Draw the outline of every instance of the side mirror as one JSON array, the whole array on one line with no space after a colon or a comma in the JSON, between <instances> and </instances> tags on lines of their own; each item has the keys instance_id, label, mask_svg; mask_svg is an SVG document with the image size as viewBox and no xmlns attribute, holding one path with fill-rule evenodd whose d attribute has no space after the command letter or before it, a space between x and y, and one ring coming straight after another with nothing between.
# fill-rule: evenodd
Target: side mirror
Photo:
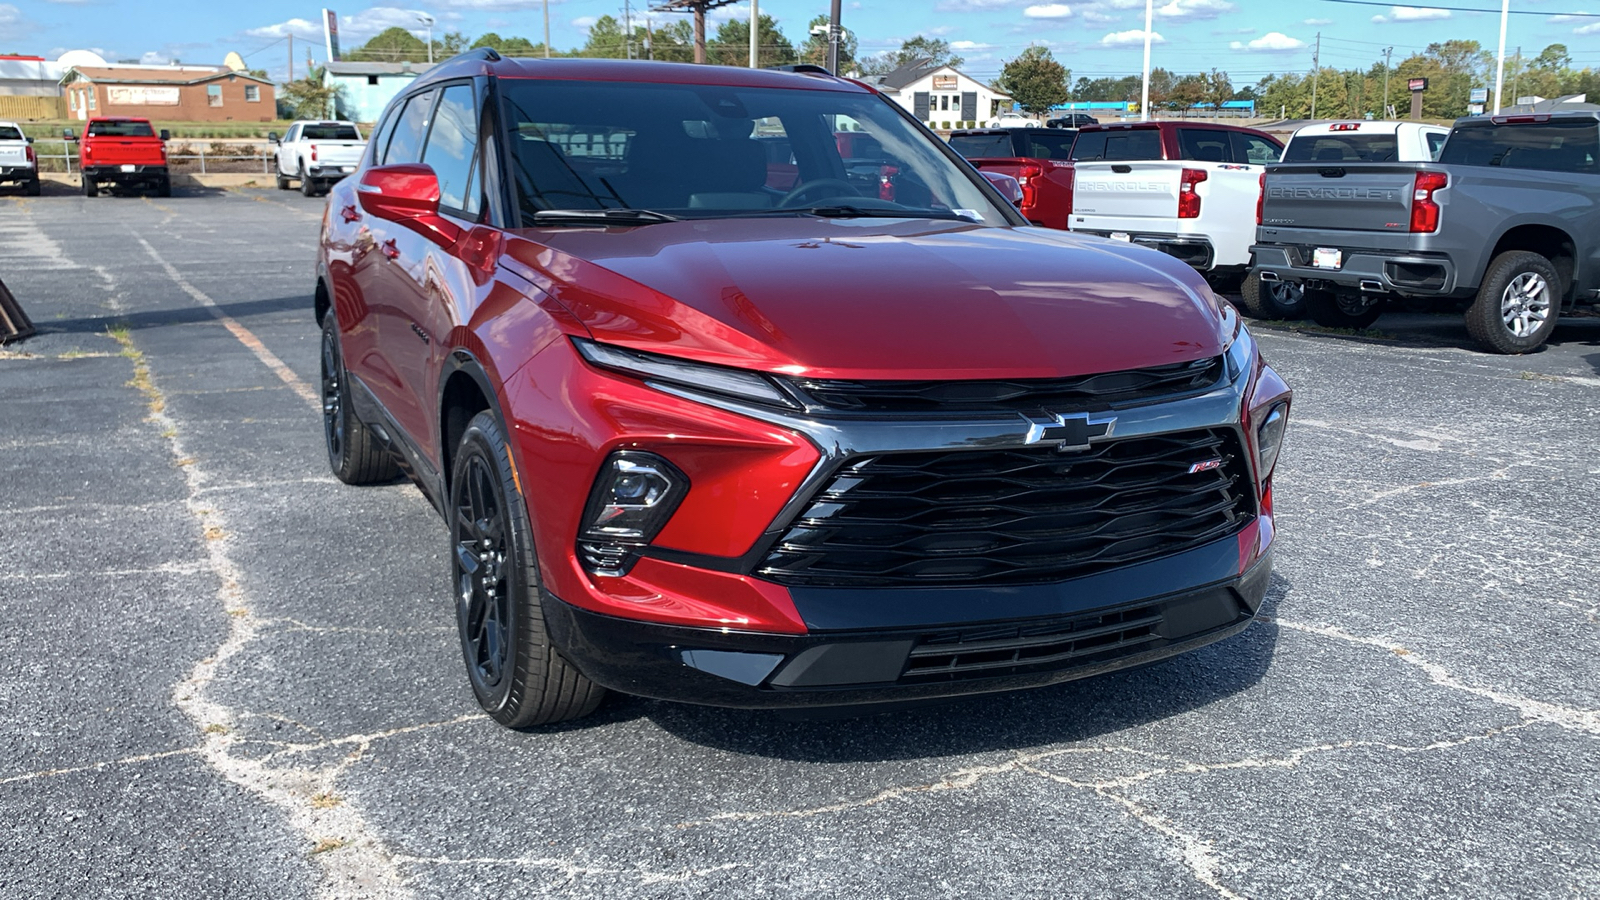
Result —
<instances>
[{"instance_id":1,"label":"side mirror","mask_svg":"<svg viewBox=\"0 0 1600 900\"><path fill-rule=\"evenodd\" d=\"M169 130L165 129L161 129L159 132L159 138L164 142L169 141L171 138Z\"/></svg>"},{"instance_id":2,"label":"side mirror","mask_svg":"<svg viewBox=\"0 0 1600 900\"><path fill-rule=\"evenodd\" d=\"M365 211L378 218L396 222L418 231L441 245L454 242L460 238L461 228L439 215L441 192L436 174L430 166L417 163L407 163L370 168L361 173L357 186L358 201Z\"/></svg>"},{"instance_id":3,"label":"side mirror","mask_svg":"<svg viewBox=\"0 0 1600 900\"><path fill-rule=\"evenodd\" d=\"M27 144L32 144L35 142L35 138L29 136L25 138Z\"/></svg>"},{"instance_id":4,"label":"side mirror","mask_svg":"<svg viewBox=\"0 0 1600 900\"><path fill-rule=\"evenodd\" d=\"M1011 176L993 172L983 171L979 173L998 189L1002 196L1012 203L1017 205L1023 199L1023 193L1019 181Z\"/></svg>"},{"instance_id":5,"label":"side mirror","mask_svg":"<svg viewBox=\"0 0 1600 900\"><path fill-rule=\"evenodd\" d=\"M268 141L274 144L280 144L281 140L279 135L274 131L269 131L266 137Z\"/></svg>"},{"instance_id":6,"label":"side mirror","mask_svg":"<svg viewBox=\"0 0 1600 900\"><path fill-rule=\"evenodd\" d=\"M78 135L69 129L62 128L62 133L63 139L69 142L75 142L79 139Z\"/></svg>"}]
</instances>

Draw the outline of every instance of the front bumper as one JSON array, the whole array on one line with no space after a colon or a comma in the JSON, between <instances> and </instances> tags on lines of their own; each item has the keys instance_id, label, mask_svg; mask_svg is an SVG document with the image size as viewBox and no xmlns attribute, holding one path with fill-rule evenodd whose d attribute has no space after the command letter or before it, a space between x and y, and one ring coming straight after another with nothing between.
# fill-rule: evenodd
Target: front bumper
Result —
<instances>
[{"instance_id":1,"label":"front bumper","mask_svg":"<svg viewBox=\"0 0 1600 900\"><path fill-rule=\"evenodd\" d=\"M796 591L797 605L833 608L839 624L899 610L937 618L946 609L985 614L983 619L904 627L848 627L791 635L663 625L596 614L544 594L544 613L555 646L591 680L626 693L667 700L739 708L838 707L901 703L1032 688L1146 664L1191 650L1240 632L1256 617L1271 577L1271 552L1264 553L1246 573L1238 574L1239 540L1231 537L1175 557L1061 583L1000 589ZM877 611L861 605L874 595L881 601ZM1010 614L1027 610L1033 614L1015 619Z\"/></svg>"},{"instance_id":2,"label":"front bumper","mask_svg":"<svg viewBox=\"0 0 1600 900\"><path fill-rule=\"evenodd\" d=\"M1341 264L1337 269L1312 266L1314 248L1309 245L1258 244L1251 247L1256 271L1270 273L1280 281L1315 288L1428 297L1453 295L1460 289L1458 268L1450 256L1443 253L1427 253L1359 248L1340 248L1336 245L1323 245L1342 252Z\"/></svg>"},{"instance_id":3,"label":"front bumper","mask_svg":"<svg viewBox=\"0 0 1600 900\"><path fill-rule=\"evenodd\" d=\"M1115 234L1119 235L1126 234L1130 243L1155 249L1179 260L1199 271L1208 271L1215 266L1215 250L1209 238L1203 236L1129 232L1116 232L1078 227L1073 229L1074 233L1110 238Z\"/></svg>"}]
</instances>

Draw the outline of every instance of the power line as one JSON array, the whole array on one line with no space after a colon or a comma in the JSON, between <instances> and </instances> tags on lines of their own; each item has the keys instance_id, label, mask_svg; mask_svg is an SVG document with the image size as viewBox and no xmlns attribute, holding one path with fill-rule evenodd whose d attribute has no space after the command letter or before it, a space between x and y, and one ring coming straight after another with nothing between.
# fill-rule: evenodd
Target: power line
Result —
<instances>
[{"instance_id":1,"label":"power line","mask_svg":"<svg viewBox=\"0 0 1600 900\"><path fill-rule=\"evenodd\" d=\"M1407 3L1379 2L1375 0L1319 0L1323 2L1352 5L1383 7L1403 6L1410 9L1495 13L1501 13L1500 9L1470 7L1413 5ZM1510 14L1545 16L1549 17L1560 16L1580 18L1600 18L1600 13L1580 12L1558 12L1527 10L1509 10Z\"/></svg>"}]
</instances>

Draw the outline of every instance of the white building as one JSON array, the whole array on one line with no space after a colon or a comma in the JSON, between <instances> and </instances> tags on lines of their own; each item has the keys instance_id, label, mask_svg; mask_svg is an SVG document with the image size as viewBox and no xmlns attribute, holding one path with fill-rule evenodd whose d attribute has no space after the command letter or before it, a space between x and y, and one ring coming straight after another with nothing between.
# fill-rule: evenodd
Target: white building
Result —
<instances>
[{"instance_id":1,"label":"white building","mask_svg":"<svg viewBox=\"0 0 1600 900\"><path fill-rule=\"evenodd\" d=\"M967 127L979 127L1012 106L1012 99L1009 95L994 89L948 65L934 66L921 63L904 66L886 75L867 80L930 127L939 130Z\"/></svg>"}]
</instances>

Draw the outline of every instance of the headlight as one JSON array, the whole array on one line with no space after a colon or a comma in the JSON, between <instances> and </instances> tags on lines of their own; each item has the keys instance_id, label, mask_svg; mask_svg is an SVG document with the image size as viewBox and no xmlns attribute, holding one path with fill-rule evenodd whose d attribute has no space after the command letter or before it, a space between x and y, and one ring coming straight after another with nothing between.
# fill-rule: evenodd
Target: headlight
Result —
<instances>
[{"instance_id":1,"label":"headlight","mask_svg":"<svg viewBox=\"0 0 1600 900\"><path fill-rule=\"evenodd\" d=\"M587 570L599 575L622 576L630 568L636 549L650 543L662 529L688 491L689 479L667 460L655 454L639 451L617 451L607 458L597 477L586 506L578 542L579 556Z\"/></svg>"},{"instance_id":2,"label":"headlight","mask_svg":"<svg viewBox=\"0 0 1600 900\"><path fill-rule=\"evenodd\" d=\"M1256 442L1258 458L1258 471L1263 481L1271 477L1280 449L1287 419L1288 402L1279 402L1270 409L1257 428Z\"/></svg>"},{"instance_id":3,"label":"headlight","mask_svg":"<svg viewBox=\"0 0 1600 900\"><path fill-rule=\"evenodd\" d=\"M764 404L798 408L798 404L779 389L773 381L758 373L719 366L690 362L672 357L624 349L576 337L571 340L581 356L594 365L628 374L645 380L666 382L692 390L729 396Z\"/></svg>"},{"instance_id":4,"label":"headlight","mask_svg":"<svg viewBox=\"0 0 1600 900\"><path fill-rule=\"evenodd\" d=\"M1224 352L1227 364L1227 374L1230 382L1235 380L1243 374L1248 374L1254 366L1256 354L1256 347L1253 337L1243 323L1241 318L1231 306L1225 304L1223 327L1231 333L1228 344Z\"/></svg>"}]
</instances>

